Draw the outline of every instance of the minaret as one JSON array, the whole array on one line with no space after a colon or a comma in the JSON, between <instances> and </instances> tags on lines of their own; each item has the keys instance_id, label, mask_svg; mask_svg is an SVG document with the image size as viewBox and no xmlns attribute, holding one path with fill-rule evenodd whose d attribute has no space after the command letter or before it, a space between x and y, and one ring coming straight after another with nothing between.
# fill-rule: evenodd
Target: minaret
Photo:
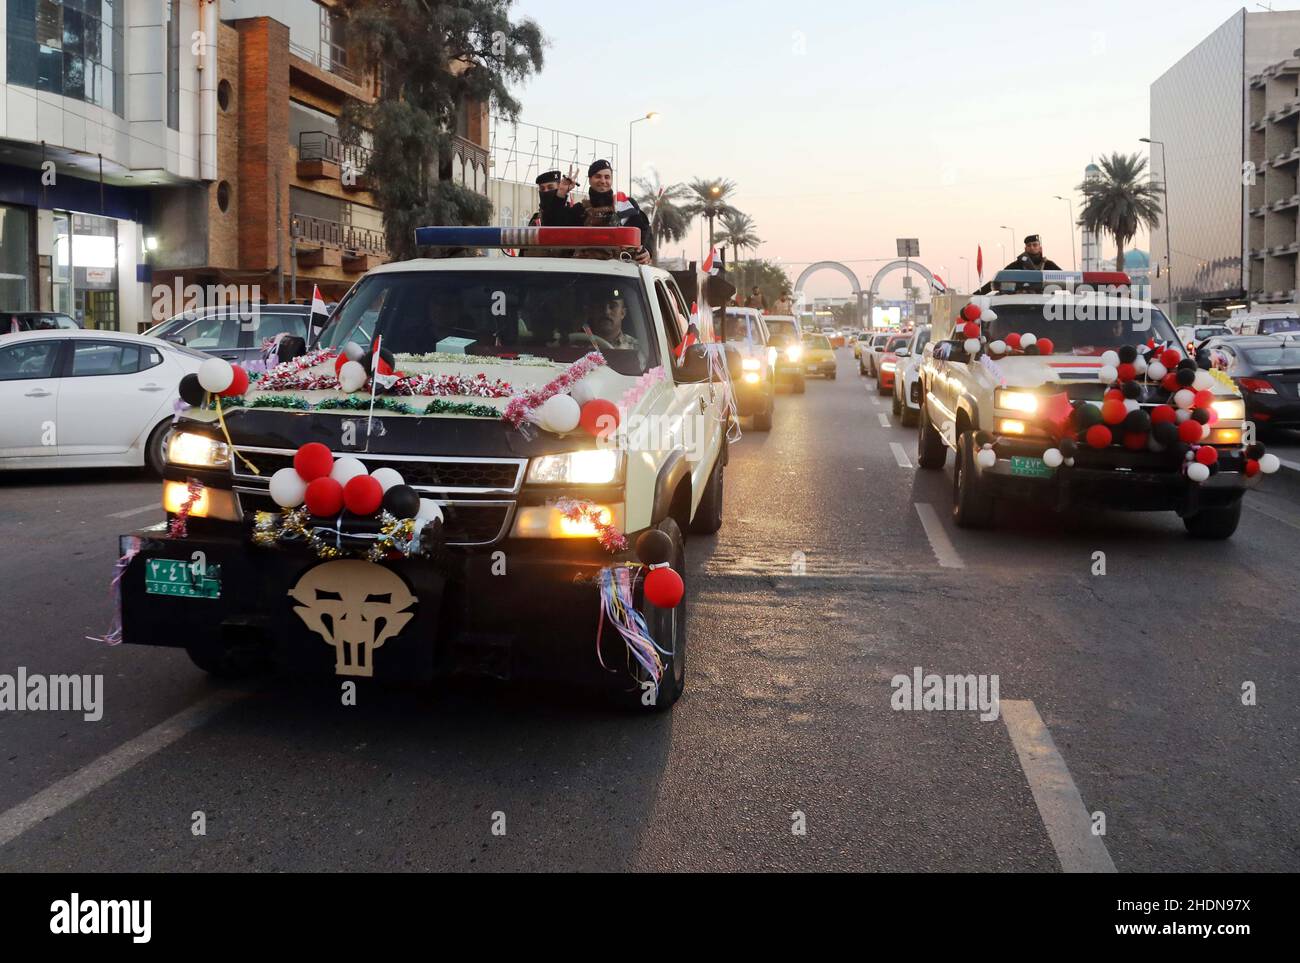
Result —
<instances>
[{"instance_id":1,"label":"minaret","mask_svg":"<svg viewBox=\"0 0 1300 963\"><path fill-rule=\"evenodd\" d=\"M1082 271L1096 271L1101 269L1101 248L1099 236L1094 232L1084 229L1081 233L1081 254L1082 260L1081 267ZM1085 184L1095 181L1101 177L1101 171L1097 165L1090 163L1085 169Z\"/></svg>"}]
</instances>

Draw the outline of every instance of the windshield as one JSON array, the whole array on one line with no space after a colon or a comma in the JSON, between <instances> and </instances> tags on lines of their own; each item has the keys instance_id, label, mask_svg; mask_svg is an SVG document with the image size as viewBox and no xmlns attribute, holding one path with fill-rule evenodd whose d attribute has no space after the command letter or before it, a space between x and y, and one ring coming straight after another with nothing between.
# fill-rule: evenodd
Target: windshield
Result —
<instances>
[{"instance_id":1,"label":"windshield","mask_svg":"<svg viewBox=\"0 0 1300 963\"><path fill-rule=\"evenodd\" d=\"M925 327L918 330L916 337L914 352L919 354L929 342L930 338L930 327Z\"/></svg>"},{"instance_id":2,"label":"windshield","mask_svg":"<svg viewBox=\"0 0 1300 963\"><path fill-rule=\"evenodd\" d=\"M1259 326L1259 334L1268 335L1288 331L1300 331L1300 318L1296 317L1261 319Z\"/></svg>"},{"instance_id":3,"label":"windshield","mask_svg":"<svg viewBox=\"0 0 1300 963\"><path fill-rule=\"evenodd\" d=\"M762 333L755 324L752 328L750 316L729 311L727 311L722 322L722 340L734 342L762 342Z\"/></svg>"},{"instance_id":4,"label":"windshield","mask_svg":"<svg viewBox=\"0 0 1300 963\"><path fill-rule=\"evenodd\" d=\"M1276 347L1254 348L1242 350L1245 357L1252 365L1260 368L1283 367L1295 367L1300 366L1300 346L1287 344Z\"/></svg>"},{"instance_id":5,"label":"windshield","mask_svg":"<svg viewBox=\"0 0 1300 963\"><path fill-rule=\"evenodd\" d=\"M430 271L374 274L361 280L335 312L318 340L321 347L337 348L350 341L369 346L378 334L383 347L399 355L444 352L511 357L529 355L569 364L598 347L613 370L624 375L643 374L657 362L656 337L638 280L596 273L500 270L496 271Z\"/></svg>"},{"instance_id":6,"label":"windshield","mask_svg":"<svg viewBox=\"0 0 1300 963\"><path fill-rule=\"evenodd\" d=\"M1101 304L1024 304L994 303L997 319L986 326L985 334L990 341L1004 339L1011 333L1032 333L1039 338L1048 338L1053 342L1054 352L1093 356L1127 345L1145 344L1149 339L1172 342L1175 350L1182 350L1174 328L1162 312L1150 306L1144 308Z\"/></svg>"},{"instance_id":7,"label":"windshield","mask_svg":"<svg viewBox=\"0 0 1300 963\"><path fill-rule=\"evenodd\" d=\"M827 337L819 334L809 334L804 337L804 344L815 349L830 349L831 346Z\"/></svg>"},{"instance_id":8,"label":"windshield","mask_svg":"<svg viewBox=\"0 0 1300 963\"><path fill-rule=\"evenodd\" d=\"M785 320L768 317L766 321L772 343L787 343L795 340L797 336L796 326L794 320Z\"/></svg>"}]
</instances>

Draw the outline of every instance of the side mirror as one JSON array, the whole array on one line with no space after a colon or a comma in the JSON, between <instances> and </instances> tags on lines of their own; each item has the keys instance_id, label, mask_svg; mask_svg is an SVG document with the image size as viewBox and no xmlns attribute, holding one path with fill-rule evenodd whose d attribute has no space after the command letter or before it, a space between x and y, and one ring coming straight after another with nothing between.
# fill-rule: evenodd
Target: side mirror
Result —
<instances>
[{"instance_id":1,"label":"side mirror","mask_svg":"<svg viewBox=\"0 0 1300 963\"><path fill-rule=\"evenodd\" d=\"M902 358L910 356L910 351L907 347L903 347L896 350L895 353L896 357Z\"/></svg>"},{"instance_id":2,"label":"side mirror","mask_svg":"<svg viewBox=\"0 0 1300 963\"><path fill-rule=\"evenodd\" d=\"M708 346L696 342L687 349L681 363L673 368L674 379L676 383L699 383L707 380L710 372L710 359Z\"/></svg>"},{"instance_id":3,"label":"side mirror","mask_svg":"<svg viewBox=\"0 0 1300 963\"><path fill-rule=\"evenodd\" d=\"M936 342L933 353L936 359L958 362L967 362L969 358L965 351L964 342L958 338Z\"/></svg>"},{"instance_id":4,"label":"side mirror","mask_svg":"<svg viewBox=\"0 0 1300 963\"><path fill-rule=\"evenodd\" d=\"M304 338L290 335L286 335L280 340L277 351L278 361L283 362L304 355L306 351L306 342Z\"/></svg>"},{"instance_id":5,"label":"side mirror","mask_svg":"<svg viewBox=\"0 0 1300 963\"><path fill-rule=\"evenodd\" d=\"M176 334L164 336L163 340L182 346L186 344L185 338L182 335Z\"/></svg>"}]
</instances>

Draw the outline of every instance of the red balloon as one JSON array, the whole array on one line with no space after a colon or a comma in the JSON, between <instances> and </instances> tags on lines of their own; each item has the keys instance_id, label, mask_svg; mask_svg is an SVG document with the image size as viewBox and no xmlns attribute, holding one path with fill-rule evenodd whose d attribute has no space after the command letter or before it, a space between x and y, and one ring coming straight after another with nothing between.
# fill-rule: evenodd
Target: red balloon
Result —
<instances>
[{"instance_id":1,"label":"red balloon","mask_svg":"<svg viewBox=\"0 0 1300 963\"><path fill-rule=\"evenodd\" d=\"M1088 429L1085 435L1085 439L1088 445L1094 448L1104 448L1111 444L1112 440L1112 433L1110 429L1104 425L1094 425Z\"/></svg>"},{"instance_id":2,"label":"red balloon","mask_svg":"<svg viewBox=\"0 0 1300 963\"><path fill-rule=\"evenodd\" d=\"M1117 388L1107 389L1103 396L1103 401L1115 400L1122 403L1125 399L1123 391Z\"/></svg>"},{"instance_id":3,"label":"red balloon","mask_svg":"<svg viewBox=\"0 0 1300 963\"><path fill-rule=\"evenodd\" d=\"M307 485L305 497L305 504L311 514L318 517L334 517L340 512L344 504L344 490L337 480L324 475L324 477L318 477Z\"/></svg>"},{"instance_id":4,"label":"red balloon","mask_svg":"<svg viewBox=\"0 0 1300 963\"><path fill-rule=\"evenodd\" d=\"M327 446L318 442L311 442L301 446L295 454L293 460L293 466L299 475L305 481L310 482L330 474L333 466L333 455Z\"/></svg>"},{"instance_id":5,"label":"red balloon","mask_svg":"<svg viewBox=\"0 0 1300 963\"><path fill-rule=\"evenodd\" d=\"M349 359L341 350L340 353L336 359L334 364L336 377L341 368Z\"/></svg>"},{"instance_id":6,"label":"red balloon","mask_svg":"<svg viewBox=\"0 0 1300 963\"><path fill-rule=\"evenodd\" d=\"M1137 373L1135 365L1131 363L1121 363L1117 368L1117 374L1120 381L1129 381L1133 380L1137 377Z\"/></svg>"},{"instance_id":7,"label":"red balloon","mask_svg":"<svg viewBox=\"0 0 1300 963\"><path fill-rule=\"evenodd\" d=\"M371 516L379 510L384 495L381 483L370 475L357 475L350 479L343 488L343 502L348 511L358 516Z\"/></svg>"},{"instance_id":8,"label":"red balloon","mask_svg":"<svg viewBox=\"0 0 1300 963\"><path fill-rule=\"evenodd\" d=\"M1127 449L1134 451L1141 451L1147 449L1147 433L1143 432L1126 432L1123 438L1123 446Z\"/></svg>"},{"instance_id":9,"label":"red balloon","mask_svg":"<svg viewBox=\"0 0 1300 963\"><path fill-rule=\"evenodd\" d=\"M968 339L975 338L979 338L981 334L981 327L977 322L969 321L964 325L962 330L964 337Z\"/></svg>"},{"instance_id":10,"label":"red balloon","mask_svg":"<svg viewBox=\"0 0 1300 963\"><path fill-rule=\"evenodd\" d=\"M962 308L960 314L962 319L968 322L974 322L978 320L982 313L978 305L969 303ZM979 336L977 335L968 335L968 337Z\"/></svg>"},{"instance_id":11,"label":"red balloon","mask_svg":"<svg viewBox=\"0 0 1300 963\"><path fill-rule=\"evenodd\" d=\"M1214 393L1208 389L1204 390L1196 391L1194 396L1193 407L1198 408L1209 408L1213 401Z\"/></svg>"},{"instance_id":12,"label":"red balloon","mask_svg":"<svg viewBox=\"0 0 1300 963\"><path fill-rule=\"evenodd\" d=\"M1203 426L1198 422L1190 418L1179 425L1178 432L1180 440L1186 443L1198 442L1202 439L1204 431Z\"/></svg>"},{"instance_id":13,"label":"red balloon","mask_svg":"<svg viewBox=\"0 0 1300 963\"><path fill-rule=\"evenodd\" d=\"M1054 349L1054 344L1052 340L1048 338L1039 338L1037 341L1040 355L1049 355L1053 353Z\"/></svg>"},{"instance_id":14,"label":"red balloon","mask_svg":"<svg viewBox=\"0 0 1300 963\"><path fill-rule=\"evenodd\" d=\"M645 580L644 592L646 600L660 608L674 608L680 603L684 594L684 584L681 576L670 567L665 566L651 570Z\"/></svg>"},{"instance_id":15,"label":"red balloon","mask_svg":"<svg viewBox=\"0 0 1300 963\"><path fill-rule=\"evenodd\" d=\"M1101 409L1102 419L1108 425L1116 425L1123 421L1126 417L1128 413L1127 409L1122 401L1110 400L1103 402Z\"/></svg>"},{"instance_id":16,"label":"red balloon","mask_svg":"<svg viewBox=\"0 0 1300 963\"><path fill-rule=\"evenodd\" d=\"M246 371L238 364L231 364L233 376L231 384L223 391L218 393L224 397L235 397L241 395L247 390L249 383L249 377Z\"/></svg>"},{"instance_id":17,"label":"red balloon","mask_svg":"<svg viewBox=\"0 0 1300 963\"><path fill-rule=\"evenodd\" d=\"M1196 451L1195 460L1200 463L1207 466L1215 464L1219 458L1219 453L1213 446L1203 445Z\"/></svg>"},{"instance_id":18,"label":"red balloon","mask_svg":"<svg viewBox=\"0 0 1300 963\"><path fill-rule=\"evenodd\" d=\"M619 424L619 414L617 405L613 402L605 399L594 399L582 405L580 412L580 426L590 434L597 437L604 437L610 434Z\"/></svg>"},{"instance_id":19,"label":"red balloon","mask_svg":"<svg viewBox=\"0 0 1300 963\"><path fill-rule=\"evenodd\" d=\"M1244 468L1244 472L1247 477L1253 477L1260 472L1260 466L1258 460L1254 459L1247 459Z\"/></svg>"},{"instance_id":20,"label":"red balloon","mask_svg":"<svg viewBox=\"0 0 1300 963\"><path fill-rule=\"evenodd\" d=\"M1181 387L1178 383L1175 373L1171 371L1161 380L1161 385L1163 389L1171 393L1178 391Z\"/></svg>"},{"instance_id":21,"label":"red balloon","mask_svg":"<svg viewBox=\"0 0 1300 963\"><path fill-rule=\"evenodd\" d=\"M1021 342L1021 335L1018 333L1011 333L1006 336L1005 341L1009 348L1014 349L1019 349Z\"/></svg>"},{"instance_id":22,"label":"red balloon","mask_svg":"<svg viewBox=\"0 0 1300 963\"><path fill-rule=\"evenodd\" d=\"M1176 420L1176 411L1172 406L1166 405L1160 405L1152 408L1149 413L1153 424L1168 423L1174 423Z\"/></svg>"},{"instance_id":23,"label":"red balloon","mask_svg":"<svg viewBox=\"0 0 1300 963\"><path fill-rule=\"evenodd\" d=\"M1176 368L1182 357L1177 350L1171 348L1167 348L1160 353L1159 358L1161 362L1166 368L1171 370Z\"/></svg>"}]
</instances>

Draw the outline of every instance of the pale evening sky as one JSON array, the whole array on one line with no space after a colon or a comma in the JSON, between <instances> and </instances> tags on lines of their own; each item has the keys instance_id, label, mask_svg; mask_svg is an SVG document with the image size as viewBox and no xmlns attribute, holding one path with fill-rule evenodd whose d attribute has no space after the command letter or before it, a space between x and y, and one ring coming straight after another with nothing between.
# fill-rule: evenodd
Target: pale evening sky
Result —
<instances>
[{"instance_id":1,"label":"pale evening sky","mask_svg":"<svg viewBox=\"0 0 1300 963\"><path fill-rule=\"evenodd\" d=\"M1023 234L1041 232L1047 255L1068 269L1072 262L1067 207L1052 195L1073 196L1089 158L1100 153L1146 151L1150 83L1242 6L1225 0L963 3L920 0L905 4L665 1L636 5L519 0L514 15L536 18L550 41L545 70L519 90L523 121L616 141L625 153L629 120L656 109L661 121L636 125L633 159L639 175L652 165L666 182L723 175L739 183L735 204L754 217L764 243L757 255L789 264L792 280L805 261L847 259L865 288L876 265L865 259L893 257L896 236L919 236L923 263L964 287L967 255L973 275L976 244L983 244L986 273L1019 252ZM819 272L805 286L809 296L848 295L849 283L835 272ZM887 297L901 294L901 273L882 285ZM689 256L698 256L698 231L683 244Z\"/></svg>"}]
</instances>

